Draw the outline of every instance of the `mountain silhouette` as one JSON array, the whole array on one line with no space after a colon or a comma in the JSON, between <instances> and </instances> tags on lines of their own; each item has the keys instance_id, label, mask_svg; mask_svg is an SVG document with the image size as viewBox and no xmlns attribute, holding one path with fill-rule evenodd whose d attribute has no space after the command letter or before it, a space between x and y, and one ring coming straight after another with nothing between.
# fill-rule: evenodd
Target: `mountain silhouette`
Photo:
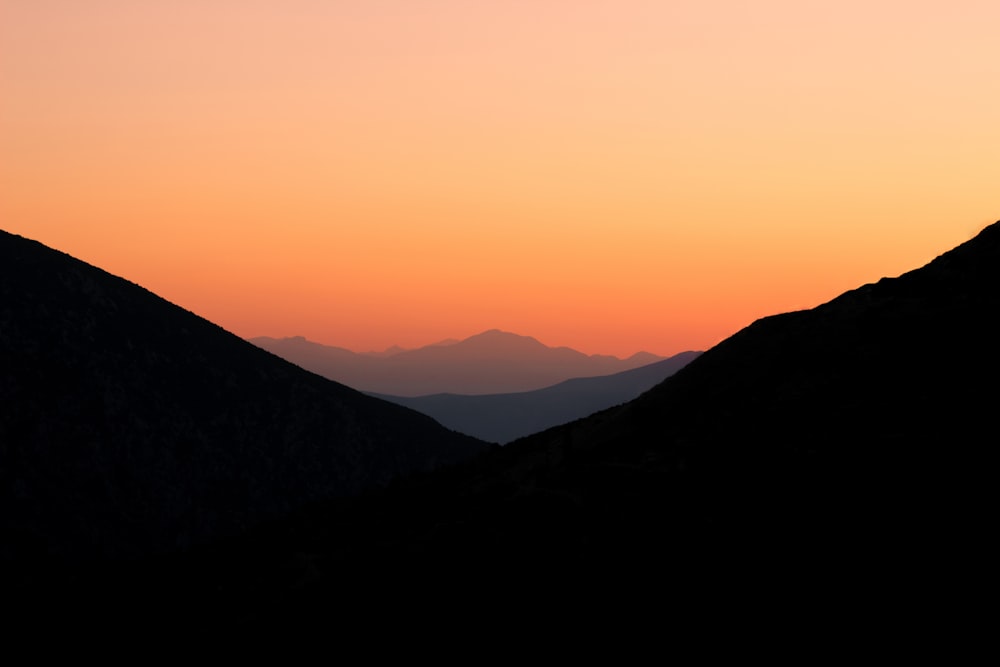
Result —
<instances>
[{"instance_id":1,"label":"mountain silhouette","mask_svg":"<svg viewBox=\"0 0 1000 667\"><path fill-rule=\"evenodd\" d=\"M678 536L724 536L728 544L794 541L837 552L864 544L873 549L901 544L927 549L929 536L956 545L976 542L986 516L991 433L995 430L996 380L1000 371L1000 227L1000 222L920 269L853 290L813 309L763 318L713 348L667 380L628 404L529 438L498 453L494 479L518 479L510 488L518 500L495 513L463 518L463 527L481 520L490 527L485 532L515 550L537 551L537 535L560 535L551 546L558 550L631 548L666 553L678 547ZM491 488L488 475L462 493L480 494Z\"/></svg>"},{"instance_id":2,"label":"mountain silhouette","mask_svg":"<svg viewBox=\"0 0 1000 667\"><path fill-rule=\"evenodd\" d=\"M412 408L430 416L448 428L490 442L505 443L631 400L671 375L698 356L698 352L685 352L654 363L611 375L570 379L549 387L527 392L479 395L440 394L414 397L378 396L392 402Z\"/></svg>"},{"instance_id":3,"label":"mountain silhouette","mask_svg":"<svg viewBox=\"0 0 1000 667\"><path fill-rule=\"evenodd\" d=\"M836 633L860 618L877 630L903 606L925 614L937 596L980 591L993 566L996 377L1000 377L1000 226L999 222L922 268L850 291L817 308L762 318L714 347L635 400L539 433L445 468L406 478L358 499L324 501L172 567L139 569L138 581L167 581L177 600L214 629L234 607L243 614L232 624L266 630L312 626L326 633L344 618L367 622L403 608L403 623L418 623L430 600L460 600L457 610L480 623L483 608L548 621L575 603L601 619L623 615L660 623L665 607L687 616L708 608L718 613L741 599L737 622L777 601L808 623L834 618ZM601 600L610 590L622 604L608 606ZM955 614L959 598L937 609Z\"/></svg>"},{"instance_id":4,"label":"mountain silhouette","mask_svg":"<svg viewBox=\"0 0 1000 667\"><path fill-rule=\"evenodd\" d=\"M493 595L505 595L507 587L533 596L557 584L590 597L600 591L629 591L633 603L655 580L668 582L654 603L724 600L751 587L751 605L790 591L801 608L834 611L833 600L848 603L853 615L868 613L860 601L875 593L920 610L932 597L979 586L992 559L996 382L1000 369L1000 226L999 222L920 269L860 287L813 309L762 318L708 351L636 400L497 448L456 467L413 478L359 504L315 507L284 530L256 542L287 553L313 553L309 593L296 599L317 602L348 593L341 572L366 567L399 572L399 553L409 566L393 587L433 580L438 596L448 581L455 589L497 580ZM257 562L250 547L228 553ZM283 587L274 577L272 591Z\"/></svg>"},{"instance_id":5,"label":"mountain silhouette","mask_svg":"<svg viewBox=\"0 0 1000 667\"><path fill-rule=\"evenodd\" d=\"M345 349L312 342L300 337L277 339L265 337L252 338L251 342L306 369L365 392L409 397L443 393L473 395L520 392L543 388L572 378L614 374L664 359L642 351L626 359L605 355L587 355L566 347L548 347L534 338L493 329L459 341L444 341L413 350L393 351L389 354L357 354Z\"/></svg>"},{"instance_id":6,"label":"mountain silhouette","mask_svg":"<svg viewBox=\"0 0 1000 667\"><path fill-rule=\"evenodd\" d=\"M41 559L122 558L177 551L239 533L318 499L357 493L403 475L461 459L484 449L485 444L447 430L420 413L367 396L303 370L122 279L23 237L0 233L0 559L31 562Z\"/></svg>"}]
</instances>

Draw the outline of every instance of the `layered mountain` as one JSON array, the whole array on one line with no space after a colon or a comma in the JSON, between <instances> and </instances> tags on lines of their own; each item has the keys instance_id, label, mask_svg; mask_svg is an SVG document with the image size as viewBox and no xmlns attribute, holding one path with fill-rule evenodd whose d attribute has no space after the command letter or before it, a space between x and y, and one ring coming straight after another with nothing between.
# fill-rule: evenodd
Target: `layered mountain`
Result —
<instances>
[{"instance_id":1,"label":"layered mountain","mask_svg":"<svg viewBox=\"0 0 1000 667\"><path fill-rule=\"evenodd\" d=\"M457 342L445 342L416 349L378 355L358 354L342 348L327 346L298 337L277 339L264 337L252 338L251 342L304 368L362 391L406 397L445 393L472 395L520 392L543 388L571 378L608 375L650 364L664 358L641 352L624 359L606 355L588 355L566 347L549 347L533 338L496 330L490 330Z\"/></svg>"},{"instance_id":2,"label":"layered mountain","mask_svg":"<svg viewBox=\"0 0 1000 667\"><path fill-rule=\"evenodd\" d=\"M297 367L128 282L33 241L0 231L0 556L6 559L117 557L169 552L235 534L319 499L348 495L385 484L397 477L461 459L484 449L485 444L443 428L426 415L365 395Z\"/></svg>"},{"instance_id":3,"label":"layered mountain","mask_svg":"<svg viewBox=\"0 0 1000 667\"><path fill-rule=\"evenodd\" d=\"M918 607L935 594L974 590L992 560L991 526L995 523L996 382L1000 369L1000 226L999 222L920 269L852 290L814 309L762 318L708 351L638 399L515 442L449 470L414 479L360 505L318 507L297 520L292 542L289 529L265 542L291 553L312 553L308 575L317 601L343 589L339 572L366 564L384 569L403 552L421 578L460 587L504 572L504 585L546 591L556 579L587 596L598 590L634 590L634 602L653 580L668 582L655 604L677 599L710 601L754 585L753 606L791 589L799 601L831 611L828 600L851 604L852 614L868 612L860 606L874 594Z\"/></svg>"},{"instance_id":4,"label":"layered mountain","mask_svg":"<svg viewBox=\"0 0 1000 667\"><path fill-rule=\"evenodd\" d=\"M920 269L853 290L817 308L763 318L706 352L638 399L495 449L447 468L415 476L358 500L323 502L176 568L138 571L140 581L167 581L177 603L198 611L205 626L215 628L223 618L240 627L314 627L325 635L346 618L363 625L401 607L406 625L426 617L427 601L458 590L457 612L480 623L483 609L531 616L548 632L556 612L576 607L603 632L607 618L623 614L662 626L665 608L687 616L701 612L709 629L736 604L736 624L777 602L804 624L831 623L836 639L862 625L877 634L899 608L954 615L964 594L976 599L994 566L996 379L1000 374L1000 226L999 222ZM771 626L780 642L787 639L788 625ZM952 596L944 606L929 605L942 592ZM615 606L603 601L609 590L619 594ZM218 613L238 608L239 618Z\"/></svg>"},{"instance_id":5,"label":"layered mountain","mask_svg":"<svg viewBox=\"0 0 1000 667\"><path fill-rule=\"evenodd\" d=\"M699 352L684 352L654 363L611 375L571 379L539 390L515 393L478 395L441 394L413 397L379 395L384 399L412 408L430 416L448 428L486 441L504 444L551 427L578 419L593 413L634 399L676 372L698 356Z\"/></svg>"}]
</instances>

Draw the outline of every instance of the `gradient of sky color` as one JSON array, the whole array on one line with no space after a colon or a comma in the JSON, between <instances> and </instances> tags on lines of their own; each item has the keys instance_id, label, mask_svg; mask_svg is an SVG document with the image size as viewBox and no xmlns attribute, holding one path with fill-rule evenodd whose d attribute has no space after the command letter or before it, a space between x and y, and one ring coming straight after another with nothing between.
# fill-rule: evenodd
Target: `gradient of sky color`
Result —
<instances>
[{"instance_id":1,"label":"gradient of sky color","mask_svg":"<svg viewBox=\"0 0 1000 667\"><path fill-rule=\"evenodd\" d=\"M1000 217L1000 2L984 1L640 0L170 0L0 0L0 228L41 241L128 278L244 337L296 335L358 350L419 345L499 327L591 353L674 352L707 348L760 316L816 305L858 285L918 267Z\"/></svg>"}]
</instances>

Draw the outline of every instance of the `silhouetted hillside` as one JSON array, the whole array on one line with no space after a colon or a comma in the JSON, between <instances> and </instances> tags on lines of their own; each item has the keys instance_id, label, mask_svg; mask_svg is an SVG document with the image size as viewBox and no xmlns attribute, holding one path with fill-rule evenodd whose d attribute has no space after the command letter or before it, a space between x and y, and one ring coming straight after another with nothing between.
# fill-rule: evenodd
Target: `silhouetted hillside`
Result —
<instances>
[{"instance_id":1,"label":"silhouetted hillside","mask_svg":"<svg viewBox=\"0 0 1000 667\"><path fill-rule=\"evenodd\" d=\"M924 539L945 540L955 546L979 539L989 485L984 474L991 466L1000 354L1000 222L921 269L861 287L814 309L763 318L715 347L632 403L538 435L498 455L493 481L515 477L504 500L491 500L491 512L463 518L461 525L476 524L483 535L516 550L537 550L534 535L561 531L553 549L628 549L667 551L680 547L681 536L724 541L730 546L768 541L800 546L817 539L828 550L888 547L898 542L925 549ZM479 480L461 491L479 499L494 483ZM526 521L511 521L513 510Z\"/></svg>"},{"instance_id":2,"label":"silhouetted hillside","mask_svg":"<svg viewBox=\"0 0 1000 667\"><path fill-rule=\"evenodd\" d=\"M715 347L637 400L513 443L455 468L400 484L359 504L317 507L280 532L259 539L279 551L312 554L309 589L297 599L314 602L343 591L339 571L364 565L398 569L402 553L413 575L458 587L505 573L503 581L538 592L555 579L581 590L643 590L653 578L669 582L660 601L703 599L752 584L761 600L778 590L796 590L820 607L827 596L885 595L896 604L922 604L931 596L980 584L994 520L996 378L1000 375L1000 222L921 269L856 289L812 310L763 318ZM282 589L272 578L266 590Z\"/></svg>"},{"instance_id":3,"label":"silhouetted hillside","mask_svg":"<svg viewBox=\"0 0 1000 667\"><path fill-rule=\"evenodd\" d=\"M314 501L381 485L398 476L460 459L482 450L485 444L444 429L425 415L364 395L296 367L137 286L35 242L0 231L0 558L34 562L45 558L118 557L168 552L236 533Z\"/></svg>"},{"instance_id":4,"label":"silhouetted hillside","mask_svg":"<svg viewBox=\"0 0 1000 667\"><path fill-rule=\"evenodd\" d=\"M299 337L276 339L265 337L253 338L251 342L311 371L366 392L408 397L444 393L475 395L529 391L549 386L567 379L611 374L647 365L663 358L647 353L638 353L624 360L609 355L586 355L566 347L550 348L533 338L495 330L490 330L461 341L446 341L416 349L378 355L353 353L345 349L318 344Z\"/></svg>"},{"instance_id":5,"label":"silhouetted hillside","mask_svg":"<svg viewBox=\"0 0 1000 667\"><path fill-rule=\"evenodd\" d=\"M819 609L848 624L861 615L883 624L883 610L911 607L920 615L941 592L952 597L941 609L952 614L959 593L978 590L993 565L996 378L1000 376L1000 227L998 223L919 270L853 290L815 309L763 318L715 347L632 402L500 447L449 468L411 478L359 499L318 503L286 520L162 570L133 573L141 582L166 572L182 600L209 601L197 608L206 627L217 627L220 610L240 609L235 626L270 629L311 624L324 633L344 618L377 619L401 600L412 601L403 621L412 623L427 603L457 589L463 614L506 601L517 612L543 616L581 600L585 613L659 620L656 610L674 605L689 614L692 600L718 611L741 599L745 611L763 609L782 592L796 591L786 614L810 623ZM619 592L624 605L597 603L609 591Z\"/></svg>"},{"instance_id":6,"label":"silhouetted hillside","mask_svg":"<svg viewBox=\"0 0 1000 667\"><path fill-rule=\"evenodd\" d=\"M665 379L698 356L698 352L685 352L651 364L612 375L570 379L550 387L528 392L480 395L439 394L414 397L378 396L392 402L412 408L430 416L446 427L490 442L505 443L631 400Z\"/></svg>"}]
</instances>

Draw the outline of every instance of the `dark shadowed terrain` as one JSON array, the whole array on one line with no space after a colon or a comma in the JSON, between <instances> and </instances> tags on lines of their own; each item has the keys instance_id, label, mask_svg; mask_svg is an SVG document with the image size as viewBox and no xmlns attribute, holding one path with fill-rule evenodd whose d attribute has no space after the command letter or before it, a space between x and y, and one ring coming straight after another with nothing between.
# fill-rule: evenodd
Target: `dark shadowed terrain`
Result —
<instances>
[{"instance_id":1,"label":"dark shadowed terrain","mask_svg":"<svg viewBox=\"0 0 1000 667\"><path fill-rule=\"evenodd\" d=\"M72 562L81 558L128 558L169 553L236 534L314 501L382 485L397 476L455 461L485 449L482 443L444 429L425 415L364 395L296 367L137 286L35 242L0 231L0 558L15 563Z\"/></svg>"},{"instance_id":2,"label":"dark shadowed terrain","mask_svg":"<svg viewBox=\"0 0 1000 667\"><path fill-rule=\"evenodd\" d=\"M933 613L929 601L947 606L981 586L993 552L990 526L995 524L996 377L1000 376L1000 222L920 269L856 289L814 309L763 318L710 350L637 400L515 442L455 468L402 484L358 504L317 507L294 524L257 542L286 553L309 554L309 587L295 594L305 605L346 590L342 573L366 565L381 573L406 572L411 578L390 579L404 590L432 579L435 589L473 587L501 596L511 591L559 590L557 606L611 591L633 604L655 585L655 605L731 603L747 592L757 604L792 591L796 605L830 614L846 604L855 618L877 613L881 606L912 614Z\"/></svg>"},{"instance_id":3,"label":"dark shadowed terrain","mask_svg":"<svg viewBox=\"0 0 1000 667\"><path fill-rule=\"evenodd\" d=\"M184 557L58 584L71 591L131 590L136 582L170 582L154 590L157 604L182 607L187 622L197 628L312 629L329 633L346 619L382 627L390 615L412 624L447 600L452 613L478 619L477 612L527 615L544 623L571 607L591 620L624 616L662 619L666 607L687 615L707 606L717 612L742 603L743 623L777 600L804 624L820 609L840 623L908 610L913 615L956 609L962 595L976 596L994 559L996 411L1000 356L1000 222L920 269L853 290L815 309L762 318L701 356L636 400L540 433L444 469L392 483L382 491L320 503L242 536L191 551ZM84 410L60 417L65 433L38 446L44 451L92 440ZM39 403L54 411L59 395L43 387L25 408L5 415L5 435ZM181 437L150 435L156 445L141 453L201 446ZM51 455L33 467L31 479L46 480ZM89 484L76 492L88 504L102 489ZM89 331L83 315L75 317L69 331ZM8 483L8 496L17 499L20 486ZM121 414L108 428L131 421ZM618 605L602 602L610 591ZM68 300L58 310L74 313Z\"/></svg>"}]
</instances>

